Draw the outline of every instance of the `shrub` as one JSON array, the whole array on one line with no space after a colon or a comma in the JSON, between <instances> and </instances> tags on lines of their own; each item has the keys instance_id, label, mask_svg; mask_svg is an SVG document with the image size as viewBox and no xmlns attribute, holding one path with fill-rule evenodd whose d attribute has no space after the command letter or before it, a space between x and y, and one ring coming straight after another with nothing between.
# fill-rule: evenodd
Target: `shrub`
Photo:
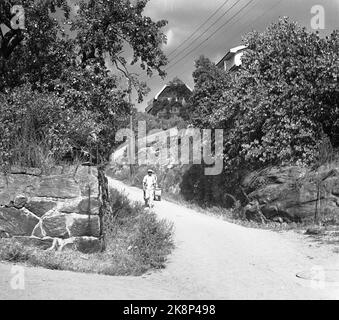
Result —
<instances>
[{"instance_id":1,"label":"shrub","mask_svg":"<svg viewBox=\"0 0 339 320\"><path fill-rule=\"evenodd\" d=\"M150 268L163 268L166 260L166 256L170 253L173 246L173 225L164 220L158 220L155 214L147 212L140 202L131 202L126 195L115 189L110 189L110 202L114 217L106 220L105 228L107 231L107 250L110 251L112 247L116 247L116 238L124 239L124 246L128 248L138 262L139 266L142 270L147 270Z\"/></svg>"},{"instance_id":2,"label":"shrub","mask_svg":"<svg viewBox=\"0 0 339 320\"><path fill-rule=\"evenodd\" d=\"M16 263L19 262L25 262L29 260L31 253L31 249L24 247L16 241L11 239L0 239L1 240L0 253L0 260L8 261Z\"/></svg>"},{"instance_id":3,"label":"shrub","mask_svg":"<svg viewBox=\"0 0 339 320\"><path fill-rule=\"evenodd\" d=\"M134 248L134 252L143 265L147 265L151 268L163 268L166 260L166 256L170 253L173 246L173 241L172 237L173 231L173 224L163 220L158 221L155 214L147 214L139 217L135 234L131 244Z\"/></svg>"}]
</instances>

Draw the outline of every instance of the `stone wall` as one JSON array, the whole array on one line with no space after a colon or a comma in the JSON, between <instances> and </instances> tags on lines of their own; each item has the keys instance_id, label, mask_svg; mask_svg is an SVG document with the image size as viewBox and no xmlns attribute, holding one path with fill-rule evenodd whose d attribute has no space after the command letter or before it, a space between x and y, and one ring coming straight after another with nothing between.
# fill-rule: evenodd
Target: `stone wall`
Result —
<instances>
[{"instance_id":1,"label":"stone wall","mask_svg":"<svg viewBox=\"0 0 339 320\"><path fill-rule=\"evenodd\" d=\"M100 250L100 242L98 238L100 233L99 206L97 172L96 168L87 166L73 166L63 167L59 166L51 169L48 175L43 175L39 169L12 167L10 173L0 175L0 237L14 237L24 244L28 244L46 249L57 249L61 250L72 247L84 252L92 252Z\"/></svg>"}]
</instances>

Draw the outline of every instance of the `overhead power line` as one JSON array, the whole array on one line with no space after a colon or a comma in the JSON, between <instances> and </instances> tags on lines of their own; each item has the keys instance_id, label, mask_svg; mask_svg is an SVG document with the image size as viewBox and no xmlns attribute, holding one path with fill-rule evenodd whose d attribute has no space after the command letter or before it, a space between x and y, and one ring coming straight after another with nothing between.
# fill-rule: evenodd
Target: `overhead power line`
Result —
<instances>
[{"instance_id":1,"label":"overhead power line","mask_svg":"<svg viewBox=\"0 0 339 320\"><path fill-rule=\"evenodd\" d=\"M201 46L212 38L222 29L235 17L248 7L254 0L250 0L247 4L238 11L230 18L218 28L209 36L203 41L191 50L185 55L180 59L178 60L172 65L165 69L165 71L167 71L172 68L187 57L197 49L201 47Z\"/></svg>"},{"instance_id":2,"label":"overhead power line","mask_svg":"<svg viewBox=\"0 0 339 320\"><path fill-rule=\"evenodd\" d=\"M272 5L268 10L266 10L262 13L256 17L254 15L254 19L252 19L250 23L247 23L244 27L244 23L241 24L241 32L238 33L241 34L245 31L245 29L251 25L252 25L257 21L269 13L274 9L275 9L281 4L283 0L277 0L277 2ZM244 15L243 13L233 24L233 27ZM202 50L203 50L208 47L208 43L201 49ZM230 39L234 39L236 37L234 37ZM255 3L254 4L255 6Z\"/></svg>"},{"instance_id":3,"label":"overhead power line","mask_svg":"<svg viewBox=\"0 0 339 320\"><path fill-rule=\"evenodd\" d=\"M188 49L196 42L201 38L210 30L225 16L230 12L232 8L236 6L241 0L238 0L229 8L213 23L201 34L192 41L184 48L177 53L172 59L172 61L177 57L179 56Z\"/></svg>"},{"instance_id":4,"label":"overhead power line","mask_svg":"<svg viewBox=\"0 0 339 320\"><path fill-rule=\"evenodd\" d=\"M204 23L199 26L195 29L191 35L184 40L174 49L167 55L168 57L178 50L180 48L189 40L193 38L198 32L201 29L218 13L220 9L221 9L227 4L229 0L227 0L215 10L214 13L207 18Z\"/></svg>"},{"instance_id":5,"label":"overhead power line","mask_svg":"<svg viewBox=\"0 0 339 320\"><path fill-rule=\"evenodd\" d=\"M273 9L276 9L281 4L283 0L278 0L277 2L273 3L273 5L268 8L270 9L266 10L256 17L253 17L250 22L249 24L247 20L246 26L245 27L243 22L241 25L242 29L241 27L242 32L243 32L245 28L250 26L252 23L252 25L257 21L269 13L273 11ZM243 14L233 23L237 23L244 15L244 12ZM183 75L183 74L188 71L183 70L179 75L176 75L179 77ZM154 75L148 80L155 80ZM208 42L202 49L202 50L206 48L208 46ZM168 74L173 74L174 70L173 70Z\"/></svg>"}]
</instances>

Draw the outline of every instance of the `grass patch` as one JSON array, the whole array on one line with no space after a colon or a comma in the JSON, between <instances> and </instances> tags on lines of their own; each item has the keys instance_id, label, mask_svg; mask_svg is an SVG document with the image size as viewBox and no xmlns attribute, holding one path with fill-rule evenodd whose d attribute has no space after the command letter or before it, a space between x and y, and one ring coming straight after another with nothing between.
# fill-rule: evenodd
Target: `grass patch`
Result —
<instances>
[{"instance_id":1,"label":"grass patch","mask_svg":"<svg viewBox=\"0 0 339 320\"><path fill-rule=\"evenodd\" d=\"M140 203L134 202L130 202L126 195L122 194L115 190L111 190L110 195L110 199L114 213L114 217L106 221L107 225L107 246L104 252L92 254L84 254L80 252L69 250L61 252L57 251L45 251L35 248L23 246L13 239L0 239L0 260L15 263L24 263L30 266L37 266L55 270L66 270L78 272L95 273L116 276L126 276L128 275L139 276L152 269L161 269L165 267L167 257L171 252L173 248L173 225L164 220L160 220L152 213L147 212Z\"/></svg>"}]
</instances>

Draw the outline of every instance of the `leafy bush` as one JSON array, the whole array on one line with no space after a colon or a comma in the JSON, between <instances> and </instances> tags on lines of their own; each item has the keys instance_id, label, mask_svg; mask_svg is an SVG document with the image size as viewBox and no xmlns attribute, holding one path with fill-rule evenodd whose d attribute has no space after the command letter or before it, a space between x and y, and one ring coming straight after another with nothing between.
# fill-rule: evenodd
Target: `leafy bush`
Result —
<instances>
[{"instance_id":1,"label":"leafy bush","mask_svg":"<svg viewBox=\"0 0 339 320\"><path fill-rule=\"evenodd\" d=\"M105 229L108 230L107 237L108 244L107 251L110 252L112 246L115 246L117 236L125 238L125 245L145 271L151 268L159 268L164 267L166 257L171 251L173 247L173 225L164 220L158 220L154 213L150 213L138 202L131 202L126 195L114 189L110 189L110 202L112 207L114 219L106 219Z\"/></svg>"}]
</instances>

